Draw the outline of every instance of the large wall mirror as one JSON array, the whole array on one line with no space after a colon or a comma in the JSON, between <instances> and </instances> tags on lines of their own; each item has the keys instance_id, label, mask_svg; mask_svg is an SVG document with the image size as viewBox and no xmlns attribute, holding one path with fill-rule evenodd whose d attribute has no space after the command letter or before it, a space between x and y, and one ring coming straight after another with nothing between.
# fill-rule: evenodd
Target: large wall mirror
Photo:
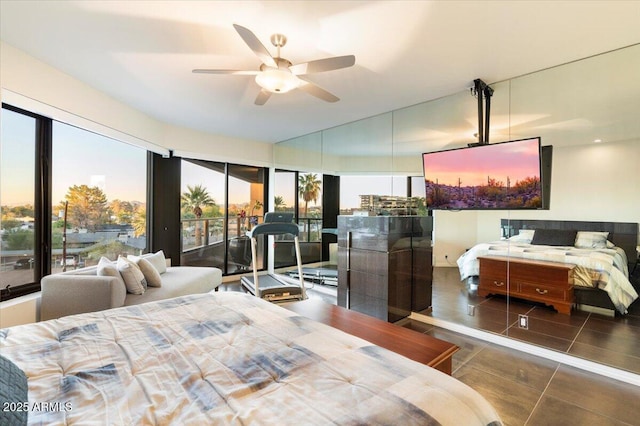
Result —
<instances>
[{"instance_id":1,"label":"large wall mirror","mask_svg":"<svg viewBox=\"0 0 640 426\"><path fill-rule=\"evenodd\" d=\"M490 143L540 136L543 146L553 146L551 167L550 206L545 210L518 210L434 211L434 286L433 311L425 314L441 320L489 331L640 374L640 302L630 305L628 314L611 317L607 311L572 311L571 315L560 314L545 306L497 296L479 297L473 280L461 280L456 260L477 244L502 240L504 227L521 220L632 223L640 221L640 60L640 44L493 84ZM277 144L275 151L275 166L309 170L311 161L324 173L350 177L367 176L386 179L389 184L377 186L397 194L403 177L422 177L421 153L461 147L475 140L478 124L477 100L467 91ZM640 266L631 274L639 255L632 248L626 252L631 283L640 288ZM519 328L519 315L528 315L528 329Z\"/></svg>"}]
</instances>

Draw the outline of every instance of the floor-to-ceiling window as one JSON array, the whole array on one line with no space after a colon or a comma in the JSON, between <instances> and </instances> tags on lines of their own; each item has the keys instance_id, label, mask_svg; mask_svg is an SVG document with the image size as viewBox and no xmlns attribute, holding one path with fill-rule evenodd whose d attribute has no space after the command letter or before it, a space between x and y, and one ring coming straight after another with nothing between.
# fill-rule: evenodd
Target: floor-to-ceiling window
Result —
<instances>
[{"instance_id":1,"label":"floor-to-ceiling window","mask_svg":"<svg viewBox=\"0 0 640 426\"><path fill-rule=\"evenodd\" d=\"M279 212L294 213L294 221L299 198L298 191L298 173L294 171L280 170L275 170L274 187L275 191L274 198L274 210ZM274 254L274 267L281 267L290 266L295 264L295 258L292 252L293 239L291 235L281 235L275 237Z\"/></svg>"},{"instance_id":2,"label":"floor-to-ceiling window","mask_svg":"<svg viewBox=\"0 0 640 426\"><path fill-rule=\"evenodd\" d=\"M248 271L251 266L251 253L247 233L254 226L262 222L264 214L266 169L260 167L230 164L190 159L183 159L181 169L181 192L182 254L181 265L212 266L220 268L224 274L230 274ZM264 244L260 241L257 266L261 269L264 265Z\"/></svg>"},{"instance_id":3,"label":"floor-to-ceiling window","mask_svg":"<svg viewBox=\"0 0 640 426\"><path fill-rule=\"evenodd\" d=\"M322 225L322 174L312 173L298 173L298 223L301 228L300 240L304 242L317 242L321 241Z\"/></svg>"},{"instance_id":4,"label":"floor-to-ceiling window","mask_svg":"<svg viewBox=\"0 0 640 426\"><path fill-rule=\"evenodd\" d=\"M248 250L248 239L246 235L255 225L262 223L264 215L266 169L257 167L229 164L228 169L228 209L229 231L227 273L244 272L250 264L250 256ZM264 266L264 238L258 238L257 257L257 268L261 270Z\"/></svg>"},{"instance_id":5,"label":"floor-to-ceiling window","mask_svg":"<svg viewBox=\"0 0 640 426\"><path fill-rule=\"evenodd\" d=\"M2 113L1 143L0 198L1 219L0 242L0 274L2 289L33 283L37 280L35 265L35 211L34 207L36 202L35 183L36 135L36 118L6 109Z\"/></svg>"},{"instance_id":6,"label":"floor-to-ceiling window","mask_svg":"<svg viewBox=\"0 0 640 426\"><path fill-rule=\"evenodd\" d=\"M213 266L224 270L225 258L224 244L225 239L226 191L226 165L222 163L191 160L183 160L181 167L181 213L182 235L182 264L197 266Z\"/></svg>"},{"instance_id":7,"label":"floor-to-ceiling window","mask_svg":"<svg viewBox=\"0 0 640 426\"><path fill-rule=\"evenodd\" d=\"M323 178L322 174L310 172L299 172L283 170L276 170L274 186L276 192L274 196L275 211L289 212L294 214L294 221L298 224L302 263L312 263L322 261L321 247L322 239L323 207L322 203L323 189ZM274 267L283 267L295 265L296 261L295 254L293 250L293 238L289 234L276 238Z\"/></svg>"},{"instance_id":8,"label":"floor-to-ceiling window","mask_svg":"<svg viewBox=\"0 0 640 426\"><path fill-rule=\"evenodd\" d=\"M147 248L146 202L147 198L147 151L143 149L9 105L2 104L0 191L1 220L0 225L0 299L4 300L40 290L40 278L46 275L97 263L102 255L115 260L118 255L139 254Z\"/></svg>"},{"instance_id":9,"label":"floor-to-ceiling window","mask_svg":"<svg viewBox=\"0 0 640 426\"><path fill-rule=\"evenodd\" d=\"M96 264L102 256L115 261L119 255L141 254L146 249L146 198L147 190L146 167L146 150L63 123L54 122L52 145L52 238L51 273Z\"/></svg>"}]
</instances>

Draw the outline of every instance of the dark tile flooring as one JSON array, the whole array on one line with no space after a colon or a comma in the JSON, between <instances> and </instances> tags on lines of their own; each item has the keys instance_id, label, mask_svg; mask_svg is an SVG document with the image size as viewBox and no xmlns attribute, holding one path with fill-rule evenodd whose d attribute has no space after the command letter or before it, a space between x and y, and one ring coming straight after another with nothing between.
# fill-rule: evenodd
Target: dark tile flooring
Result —
<instances>
[{"instance_id":1,"label":"dark tile flooring","mask_svg":"<svg viewBox=\"0 0 640 426\"><path fill-rule=\"evenodd\" d=\"M453 376L482 394L496 409L506 425L640 425L640 405L636 403L640 397L640 388L635 386L524 353L499 346L490 343L413 320L407 320L404 326L456 344L461 348L453 357Z\"/></svg>"},{"instance_id":2,"label":"dark tile flooring","mask_svg":"<svg viewBox=\"0 0 640 426\"><path fill-rule=\"evenodd\" d=\"M480 393L493 405L507 426L571 425L640 425L640 387L635 386L521 352L500 346L414 320L407 319L401 322L403 326L455 344L461 348L452 359L452 375ZM556 339L566 340L572 338L573 328L579 328L580 318L590 316L590 314L566 316L563 320L549 321L550 314L537 312L535 316L530 313L530 331L533 318L556 323L566 333ZM499 317L506 324L506 311L491 317L489 312L483 320L479 318L478 311L487 312L499 301L487 299L487 306L477 308L475 317L479 324L491 324L500 333L508 327L500 325ZM599 319L592 328L595 333L608 333L628 337L633 336L632 330L623 328L617 329L609 319ZM328 303L335 303L335 288L318 286L308 291L309 298L320 298ZM239 282L220 285L220 291L241 291ZM454 302L458 299L442 291L435 298ZM531 307L513 306L516 311L534 312Z\"/></svg>"},{"instance_id":3,"label":"dark tile flooring","mask_svg":"<svg viewBox=\"0 0 640 426\"><path fill-rule=\"evenodd\" d=\"M496 333L621 369L640 374L640 302L636 301L630 308L628 315L612 317L599 314L576 311L572 311L571 315L558 314L554 309L540 304L512 298L508 301L504 296L479 297L464 283L460 282L458 268L439 267L434 269L432 312L422 312L432 317L483 330ZM526 314L528 318L528 329L518 328L518 314ZM476 306L474 316L468 315L468 305Z\"/></svg>"}]
</instances>

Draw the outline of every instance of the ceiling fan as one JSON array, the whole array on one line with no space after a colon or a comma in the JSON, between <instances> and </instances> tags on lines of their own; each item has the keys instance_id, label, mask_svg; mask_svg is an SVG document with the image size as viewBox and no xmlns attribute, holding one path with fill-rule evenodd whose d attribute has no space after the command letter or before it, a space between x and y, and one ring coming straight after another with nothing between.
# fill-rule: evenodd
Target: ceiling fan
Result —
<instances>
[{"instance_id":1,"label":"ceiling fan","mask_svg":"<svg viewBox=\"0 0 640 426\"><path fill-rule=\"evenodd\" d=\"M315 73L330 71L353 66L355 62L355 55L339 56L311 61L294 65L288 60L280 56L280 49L287 43L287 38L281 34L273 34L270 39L272 44L277 48L277 55L273 57L252 31L234 23L235 29L243 40L262 62L258 70L196 69L192 73L246 75L255 75L255 81L262 88L255 101L255 105L264 105L273 93L285 93L294 89L298 89L325 101L334 103L340 99L331 93L306 79L305 76Z\"/></svg>"}]
</instances>

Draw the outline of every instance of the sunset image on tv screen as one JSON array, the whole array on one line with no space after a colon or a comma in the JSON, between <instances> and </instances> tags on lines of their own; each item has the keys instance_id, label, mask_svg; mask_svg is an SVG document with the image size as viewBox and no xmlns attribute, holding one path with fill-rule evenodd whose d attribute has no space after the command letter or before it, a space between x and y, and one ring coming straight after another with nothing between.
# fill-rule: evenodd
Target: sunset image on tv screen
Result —
<instances>
[{"instance_id":1,"label":"sunset image on tv screen","mask_svg":"<svg viewBox=\"0 0 640 426\"><path fill-rule=\"evenodd\" d=\"M483 145L467 148L433 152L423 154L423 162L426 192L426 205L432 209L542 209L542 192L540 174L540 138Z\"/></svg>"}]
</instances>

